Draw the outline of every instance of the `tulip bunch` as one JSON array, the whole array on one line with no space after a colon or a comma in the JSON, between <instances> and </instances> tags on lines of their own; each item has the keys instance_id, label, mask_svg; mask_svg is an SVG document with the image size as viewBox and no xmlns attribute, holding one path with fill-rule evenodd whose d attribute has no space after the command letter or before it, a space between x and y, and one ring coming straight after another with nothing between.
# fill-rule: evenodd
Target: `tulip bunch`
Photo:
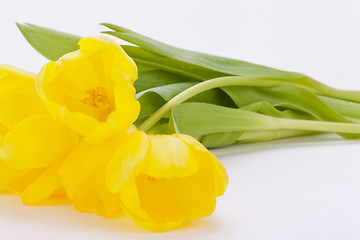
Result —
<instances>
[{"instance_id":1,"label":"tulip bunch","mask_svg":"<svg viewBox=\"0 0 360 240\"><path fill-rule=\"evenodd\" d=\"M108 23L101 23L108 30L101 32L126 41L122 47L137 65L139 78L134 84L137 92L136 96L141 106L140 114L134 124L139 129L154 134L186 134L198 139L205 147L216 148L246 142L256 142L328 132L335 132L345 138L360 138L360 91L334 89L304 74L276 69L240 60L221 57L195 51L191 51L166 44L126 28ZM78 49L79 36L30 24L17 24L24 37L40 54L53 61L65 54Z\"/></svg>"},{"instance_id":2,"label":"tulip bunch","mask_svg":"<svg viewBox=\"0 0 360 240\"><path fill-rule=\"evenodd\" d=\"M167 231L189 219L196 219L210 215L214 210L217 197L222 195L227 187L228 179L226 171L218 159L193 137L182 134L163 135L157 134L152 135L138 129L132 124L137 120L140 110L140 104L136 99L134 83L138 76L137 67L134 62L115 41L103 36L81 38L79 42L80 49L66 54L56 61L50 62L43 67L38 75L6 65L0 65L0 191L20 195L24 205L39 205L50 202L54 203L66 199L72 202L75 209L81 212L94 213L104 217L113 218L125 213L137 224L150 231Z\"/></svg>"}]
</instances>

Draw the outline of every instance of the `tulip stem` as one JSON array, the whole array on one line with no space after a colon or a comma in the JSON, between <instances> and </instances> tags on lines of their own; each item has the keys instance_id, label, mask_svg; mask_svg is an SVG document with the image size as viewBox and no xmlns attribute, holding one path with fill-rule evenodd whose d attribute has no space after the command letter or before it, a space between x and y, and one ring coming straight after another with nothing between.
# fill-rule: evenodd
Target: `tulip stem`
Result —
<instances>
[{"instance_id":1,"label":"tulip stem","mask_svg":"<svg viewBox=\"0 0 360 240\"><path fill-rule=\"evenodd\" d=\"M174 97L161 107L155 112L139 126L139 130L148 131L166 114L171 111L173 107L180 104L194 96L200 93L214 88L228 86L252 86L269 87L274 86L279 84L279 81L266 80L254 78L234 76L230 76L228 77L221 77L205 81L197 84L185 90Z\"/></svg>"}]
</instances>

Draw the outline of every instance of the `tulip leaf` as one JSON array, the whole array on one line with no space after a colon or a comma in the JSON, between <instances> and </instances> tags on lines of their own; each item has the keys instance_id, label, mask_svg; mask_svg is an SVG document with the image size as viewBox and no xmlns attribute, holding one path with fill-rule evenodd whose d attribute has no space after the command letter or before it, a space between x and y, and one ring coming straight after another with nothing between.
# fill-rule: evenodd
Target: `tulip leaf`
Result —
<instances>
[{"instance_id":1,"label":"tulip leaf","mask_svg":"<svg viewBox=\"0 0 360 240\"><path fill-rule=\"evenodd\" d=\"M31 24L21 24L17 23L17 25L23 35L30 44L41 54L53 62L63 55L69 52L75 51L79 48L77 44L81 37L62 32L47 28L38 26Z\"/></svg>"},{"instance_id":2,"label":"tulip leaf","mask_svg":"<svg viewBox=\"0 0 360 240\"><path fill-rule=\"evenodd\" d=\"M234 100L238 107L261 101L268 101L271 105L305 112L312 115L318 119L323 121L346 122L351 122L351 121L335 111L314 94L302 88L286 84L282 84L274 87L249 87L245 86L223 87L224 91Z\"/></svg>"},{"instance_id":3,"label":"tulip leaf","mask_svg":"<svg viewBox=\"0 0 360 240\"><path fill-rule=\"evenodd\" d=\"M150 91L138 98L139 102L140 102L141 108L140 115L139 113L138 119L143 119L141 118L147 117L153 113L163 105L167 102L158 94Z\"/></svg>"},{"instance_id":4,"label":"tulip leaf","mask_svg":"<svg viewBox=\"0 0 360 240\"><path fill-rule=\"evenodd\" d=\"M154 53L178 60L182 62L188 63L199 66L229 75L234 75L254 77L275 78L284 79L299 78L303 78L304 75L297 73L283 71L260 65L254 64L248 62L211 55L182 49L165 44L125 28L113 24L103 23L103 25L114 31L115 32L105 32L107 33L139 46L144 49Z\"/></svg>"},{"instance_id":5,"label":"tulip leaf","mask_svg":"<svg viewBox=\"0 0 360 240\"><path fill-rule=\"evenodd\" d=\"M322 96L318 96L321 101L322 101L333 109L338 113L346 117L352 121L355 122L360 122L360 104L355 102L348 101L334 98Z\"/></svg>"},{"instance_id":6,"label":"tulip leaf","mask_svg":"<svg viewBox=\"0 0 360 240\"><path fill-rule=\"evenodd\" d=\"M137 94L137 98L141 105L141 110L139 118L147 117L154 112L164 104L179 93L192 86L196 84L196 82L187 82L183 83L178 83L165 85L145 90ZM187 102L204 102L224 106L235 107L234 103L229 97L229 96L220 89L211 89L195 96L187 100Z\"/></svg>"},{"instance_id":7,"label":"tulip leaf","mask_svg":"<svg viewBox=\"0 0 360 240\"><path fill-rule=\"evenodd\" d=\"M243 133L243 132L239 131L241 132L231 132L219 133L209 134L204 136L200 139L203 145L207 147L208 148L217 148L226 146L234 144L240 138Z\"/></svg>"},{"instance_id":8,"label":"tulip leaf","mask_svg":"<svg viewBox=\"0 0 360 240\"><path fill-rule=\"evenodd\" d=\"M175 106L172 110L172 116L175 128L177 132L191 135L197 138L204 135L217 133L228 132L263 130L275 130L277 125L276 121L272 118L264 115L244 110L213 105L214 104L198 103L186 103Z\"/></svg>"},{"instance_id":9,"label":"tulip leaf","mask_svg":"<svg viewBox=\"0 0 360 240\"><path fill-rule=\"evenodd\" d=\"M252 133L269 134L282 132L286 136L307 134L314 132L345 132L350 133L354 132L353 136L358 138L360 129L358 124L317 121L287 119L274 117L252 112L247 110L224 107L205 103L186 103L175 106L172 110L172 123L175 127L176 133L188 134L200 139L207 135L212 134L242 132L239 141L243 135L247 133Z\"/></svg>"},{"instance_id":10,"label":"tulip leaf","mask_svg":"<svg viewBox=\"0 0 360 240\"><path fill-rule=\"evenodd\" d=\"M196 83L199 82L192 78L182 76L169 72L168 72L161 70L151 70L149 71L139 71L139 76L137 80L135 82L135 87L138 93L146 90L151 88L160 87L160 86L173 84L187 82L192 82Z\"/></svg>"},{"instance_id":11,"label":"tulip leaf","mask_svg":"<svg viewBox=\"0 0 360 240\"><path fill-rule=\"evenodd\" d=\"M140 47L123 45L123 47L127 54L133 58L136 62L140 62L153 65L160 69L163 69L172 72L185 74L199 80L204 80L223 76L230 75L219 72L200 66L187 62L181 61L173 57L169 56L165 56L155 52L150 51L144 48ZM102 33L104 33L116 36L116 33L109 31L107 31Z\"/></svg>"},{"instance_id":12,"label":"tulip leaf","mask_svg":"<svg viewBox=\"0 0 360 240\"><path fill-rule=\"evenodd\" d=\"M315 120L317 119L310 114L306 112L301 111L294 109L281 108L281 109L275 107L268 102L266 101L260 101L262 102L258 102L241 107L242 110L245 110L259 113L270 116L282 118L293 119L300 119Z\"/></svg>"},{"instance_id":13,"label":"tulip leaf","mask_svg":"<svg viewBox=\"0 0 360 240\"><path fill-rule=\"evenodd\" d=\"M233 144L237 142L252 142L259 141L272 140L283 137L298 136L306 135L315 133L312 131L299 131L279 130L277 131L249 131L245 132L241 131L239 132L228 132L208 134L201 137L201 142L207 147L212 148L216 148L225 146ZM299 119L303 119L314 120L315 118L311 115L300 111L289 109L279 110L267 102L263 101L264 102L259 102L242 107L241 109L266 115L280 118ZM256 132L256 134L252 133Z\"/></svg>"},{"instance_id":14,"label":"tulip leaf","mask_svg":"<svg viewBox=\"0 0 360 240\"><path fill-rule=\"evenodd\" d=\"M165 44L125 28L113 24L103 23L103 25L114 31L103 32L134 44L147 51L166 58L168 64L174 67L179 66L182 70L196 74L195 70L197 65L199 75L205 77L205 80L218 77L230 75L276 80L280 82L297 85L316 93L326 96L351 101L360 102L360 91L351 91L335 89L319 82L303 74L292 72L284 71L260 65L238 60L216 56L188 50L182 49ZM149 61L158 61L153 59ZM166 65L166 62L162 62Z\"/></svg>"}]
</instances>

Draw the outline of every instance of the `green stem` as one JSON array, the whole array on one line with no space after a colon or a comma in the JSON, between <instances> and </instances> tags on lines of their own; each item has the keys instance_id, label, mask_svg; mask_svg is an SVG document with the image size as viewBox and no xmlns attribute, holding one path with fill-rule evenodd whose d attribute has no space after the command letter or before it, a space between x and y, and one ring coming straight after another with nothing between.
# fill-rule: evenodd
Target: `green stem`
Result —
<instances>
[{"instance_id":1,"label":"green stem","mask_svg":"<svg viewBox=\"0 0 360 240\"><path fill-rule=\"evenodd\" d=\"M278 84L278 82L269 80L263 80L255 78L241 77L237 76L232 76L228 77L222 77L213 79L203 82L197 84L185 90L174 97L165 104L154 113L145 121L139 126L139 130L142 130L146 132L150 130L164 115L171 111L172 108L177 105L182 103L192 97L200 93L214 88L226 86L260 86L265 87L274 86Z\"/></svg>"},{"instance_id":2,"label":"green stem","mask_svg":"<svg viewBox=\"0 0 360 240\"><path fill-rule=\"evenodd\" d=\"M279 129L304 130L309 131L332 132L349 133L353 133L358 134L360 133L360 124L352 123L327 122L321 121L302 120L284 119L277 118Z\"/></svg>"},{"instance_id":3,"label":"green stem","mask_svg":"<svg viewBox=\"0 0 360 240\"><path fill-rule=\"evenodd\" d=\"M285 138L310 135L319 134L323 132L310 131L298 130L266 130L264 131L245 131L237 140L237 142L245 143L252 142L257 142L268 141Z\"/></svg>"}]
</instances>

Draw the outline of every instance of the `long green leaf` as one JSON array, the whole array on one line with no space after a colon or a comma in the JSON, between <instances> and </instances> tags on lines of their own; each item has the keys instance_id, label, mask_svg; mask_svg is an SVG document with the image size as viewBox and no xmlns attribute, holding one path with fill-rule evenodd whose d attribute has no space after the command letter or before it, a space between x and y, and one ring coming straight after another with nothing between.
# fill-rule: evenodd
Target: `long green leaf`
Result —
<instances>
[{"instance_id":1,"label":"long green leaf","mask_svg":"<svg viewBox=\"0 0 360 240\"><path fill-rule=\"evenodd\" d=\"M339 99L322 96L318 96L321 100L337 112L342 115L350 119L351 121L360 123L360 104L358 103L353 102Z\"/></svg>"},{"instance_id":2,"label":"long green leaf","mask_svg":"<svg viewBox=\"0 0 360 240\"><path fill-rule=\"evenodd\" d=\"M228 132L264 131L283 130L319 131L322 132L332 132L351 133L359 135L360 131L360 125L352 123L344 123L317 121L302 120L278 118L252 112L240 109L235 109L203 103L184 103L173 108L172 113L173 123L177 132L191 135L199 138L205 135L217 133Z\"/></svg>"},{"instance_id":3,"label":"long green leaf","mask_svg":"<svg viewBox=\"0 0 360 240\"><path fill-rule=\"evenodd\" d=\"M282 71L268 67L234 59L225 58L207 54L182 49L165 44L125 28L113 24L103 23L103 25L115 31L116 32L105 32L115 36L139 46L144 49L154 53L178 60L186 63L190 63L195 65L204 67L219 72L226 74L253 77L276 78L282 79L303 78L304 75L297 73Z\"/></svg>"},{"instance_id":4,"label":"long green leaf","mask_svg":"<svg viewBox=\"0 0 360 240\"><path fill-rule=\"evenodd\" d=\"M182 76L169 72L168 72L161 70L152 70L148 71L139 71L139 76L137 80L135 82L135 87L138 93L153 88L171 84L183 83L192 82L196 83L199 82L192 78Z\"/></svg>"},{"instance_id":5,"label":"long green leaf","mask_svg":"<svg viewBox=\"0 0 360 240\"><path fill-rule=\"evenodd\" d=\"M280 118L295 119L296 119L317 120L314 116L307 112L301 111L294 109L287 109L287 108L280 110L272 105L268 102L264 100L264 101L257 102L244 106L241 107L242 110L245 110L253 112L260 113L266 115Z\"/></svg>"},{"instance_id":6,"label":"long green leaf","mask_svg":"<svg viewBox=\"0 0 360 240\"><path fill-rule=\"evenodd\" d=\"M21 32L29 43L41 54L53 62L63 55L69 52L75 51L79 48L77 44L81 37L62 32L47 28L38 26L31 24L22 24L16 23Z\"/></svg>"},{"instance_id":7,"label":"long green leaf","mask_svg":"<svg viewBox=\"0 0 360 240\"><path fill-rule=\"evenodd\" d=\"M264 115L244 110L224 107L203 103L183 103L185 104L178 105L172 109L172 116L174 120L175 128L177 132L191 135L195 137L198 137L209 134L226 132L230 132L262 130L275 130L278 124L275 119Z\"/></svg>"},{"instance_id":8,"label":"long green leaf","mask_svg":"<svg viewBox=\"0 0 360 240\"><path fill-rule=\"evenodd\" d=\"M301 136L305 135L314 134L314 131L304 131L282 130L275 130L271 131L260 131L230 132L216 133L205 135L200 138L202 143L207 147L212 148L216 148L225 146L233 144L237 142L246 142L267 141L286 137ZM289 109L283 110L279 110L271 105L270 103L263 101L244 106L240 109L280 118L296 119L300 119L315 120L313 116L300 111Z\"/></svg>"},{"instance_id":9,"label":"long green leaf","mask_svg":"<svg viewBox=\"0 0 360 240\"><path fill-rule=\"evenodd\" d=\"M303 74L284 71L264 66L243 61L216 56L193 51L186 50L171 46L160 42L125 28L113 24L103 23L103 25L114 31L106 31L104 32L134 44L144 49L157 55L178 61L176 64L182 66L182 70L189 66L188 71L191 72L195 66L201 67L202 71L206 72L206 69L214 71L219 76L211 76L214 78L229 75L234 75L248 77L277 80L301 86L315 93L319 93L322 95L350 101L360 102L360 91L338 90L321 83ZM170 65L173 61L169 61Z\"/></svg>"},{"instance_id":10,"label":"long green leaf","mask_svg":"<svg viewBox=\"0 0 360 240\"><path fill-rule=\"evenodd\" d=\"M172 57L164 56L147 50L141 47L122 45L127 54L133 58L136 62L140 62L150 64L154 66L159 69L168 70L166 71L177 73L177 74L182 73L197 79L200 80L205 80L226 75L229 75L219 72L186 62L180 61ZM112 35L114 35L113 32L103 32Z\"/></svg>"},{"instance_id":11,"label":"long green leaf","mask_svg":"<svg viewBox=\"0 0 360 240\"><path fill-rule=\"evenodd\" d=\"M302 88L292 85L284 84L273 87L233 87L223 87L224 91L230 96L239 107L262 101L266 101L275 106L302 111L312 115L320 120L326 121L347 122L352 122L335 111L314 94Z\"/></svg>"}]
</instances>

